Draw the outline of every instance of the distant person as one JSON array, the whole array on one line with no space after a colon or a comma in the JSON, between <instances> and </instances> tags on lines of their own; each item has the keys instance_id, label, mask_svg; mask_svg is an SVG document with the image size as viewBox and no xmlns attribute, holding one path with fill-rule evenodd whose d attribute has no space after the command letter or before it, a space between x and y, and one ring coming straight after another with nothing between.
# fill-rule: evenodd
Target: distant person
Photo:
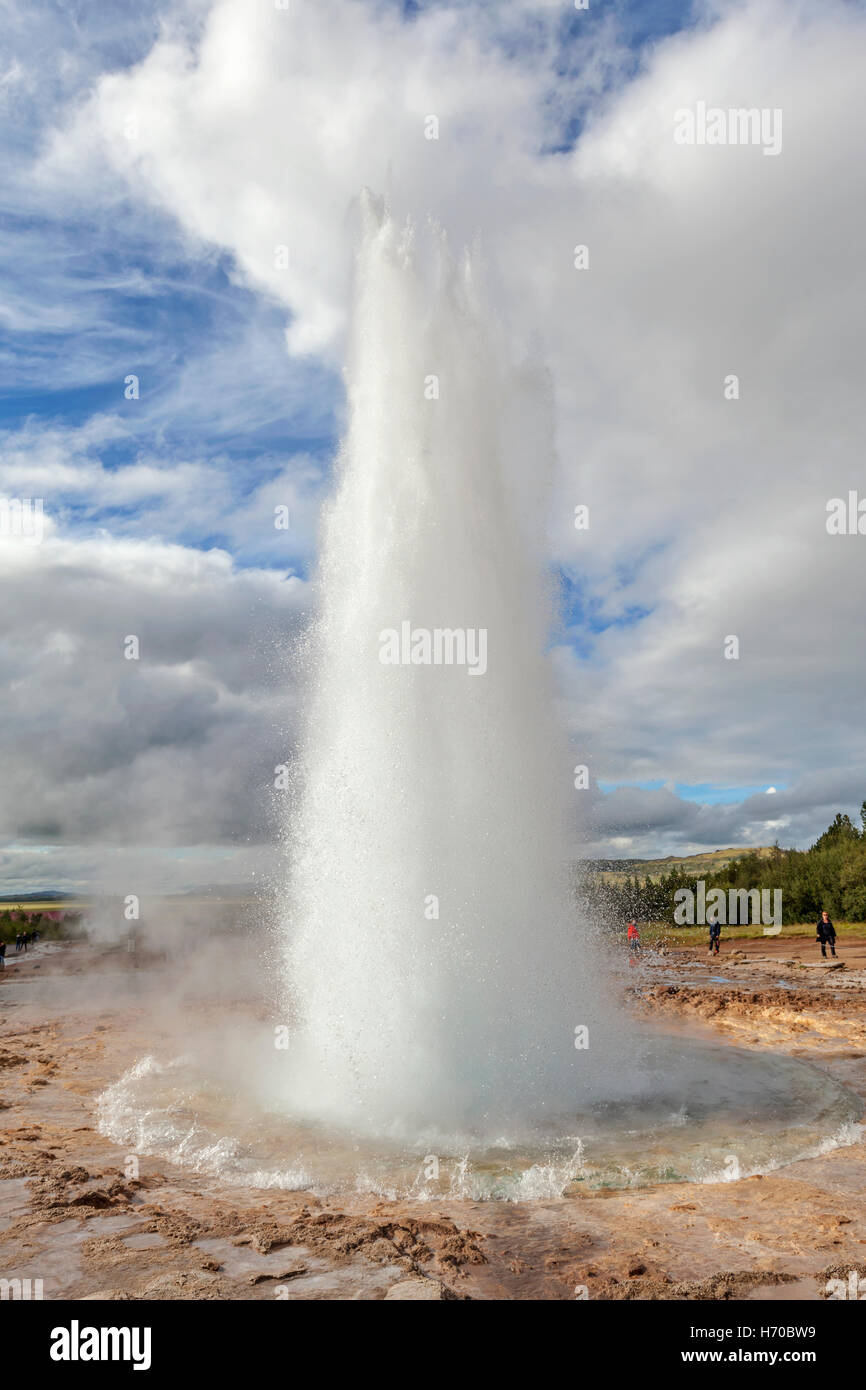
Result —
<instances>
[{"instance_id":1,"label":"distant person","mask_svg":"<svg viewBox=\"0 0 866 1390\"><path fill-rule=\"evenodd\" d=\"M16 954L20 952L22 948L22 933L18 932L16 935L16 941L15 946Z\"/></svg>"},{"instance_id":2,"label":"distant person","mask_svg":"<svg viewBox=\"0 0 866 1390\"><path fill-rule=\"evenodd\" d=\"M836 938L835 929L827 911L823 910L816 924L816 940L821 946L821 955L826 958L827 952L826 948L829 946L832 958L836 958L835 944Z\"/></svg>"},{"instance_id":3,"label":"distant person","mask_svg":"<svg viewBox=\"0 0 866 1390\"><path fill-rule=\"evenodd\" d=\"M709 954L714 955L719 955L721 932L721 924L717 921L709 923Z\"/></svg>"},{"instance_id":4,"label":"distant person","mask_svg":"<svg viewBox=\"0 0 866 1390\"><path fill-rule=\"evenodd\" d=\"M0 941L0 970L4 970L6 966L5 956L6 952L6 941Z\"/></svg>"},{"instance_id":5,"label":"distant person","mask_svg":"<svg viewBox=\"0 0 866 1390\"><path fill-rule=\"evenodd\" d=\"M629 948L629 954L634 957L638 956L640 952L640 937L638 928L635 921L628 922L628 928L627 932Z\"/></svg>"}]
</instances>

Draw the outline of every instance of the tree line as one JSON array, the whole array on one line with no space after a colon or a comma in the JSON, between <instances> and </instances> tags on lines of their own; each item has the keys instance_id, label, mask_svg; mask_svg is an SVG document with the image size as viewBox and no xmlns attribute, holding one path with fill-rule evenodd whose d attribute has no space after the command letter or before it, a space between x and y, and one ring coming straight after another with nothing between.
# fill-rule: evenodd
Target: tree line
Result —
<instances>
[{"instance_id":1,"label":"tree line","mask_svg":"<svg viewBox=\"0 0 866 1390\"><path fill-rule=\"evenodd\" d=\"M0 941L13 942L19 933L28 932L38 929L42 939L59 939L79 934L82 926L82 913L78 910L63 910L51 909L37 910L0 908Z\"/></svg>"},{"instance_id":2,"label":"tree line","mask_svg":"<svg viewBox=\"0 0 866 1390\"><path fill-rule=\"evenodd\" d=\"M768 856L748 851L714 872L698 875L676 865L660 878L642 877L637 869L617 884L591 868L584 874L579 888L586 910L598 920L611 924L632 919L639 921L674 921L675 893L684 887L695 891L697 882L702 879L707 888L781 890L783 922L789 924L815 919L825 907L832 918L852 922L866 921L866 800L861 806L859 827L847 814L838 813L830 825L807 850L782 849L776 842Z\"/></svg>"}]
</instances>

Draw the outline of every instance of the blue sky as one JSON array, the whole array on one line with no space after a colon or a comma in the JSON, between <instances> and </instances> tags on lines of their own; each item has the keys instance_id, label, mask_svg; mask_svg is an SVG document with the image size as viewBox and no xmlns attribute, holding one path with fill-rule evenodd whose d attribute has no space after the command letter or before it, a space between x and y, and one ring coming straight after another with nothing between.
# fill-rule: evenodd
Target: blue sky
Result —
<instances>
[{"instance_id":1,"label":"blue sky","mask_svg":"<svg viewBox=\"0 0 866 1390\"><path fill-rule=\"evenodd\" d=\"M683 799L703 805L732 805L742 802L748 797L771 791L767 786L715 787L709 784L690 785L672 782L669 789ZM659 790L667 785L661 780L638 781L631 783L612 783L600 778L598 784L603 792L608 793L622 786L632 786L645 790ZM773 788L771 794L777 792L780 788Z\"/></svg>"},{"instance_id":2,"label":"blue sky","mask_svg":"<svg viewBox=\"0 0 866 1390\"><path fill-rule=\"evenodd\" d=\"M252 493L258 483L274 478L294 455L318 461L325 476L337 439L342 398L341 381L332 366L312 359L291 363L285 349L286 312L238 283L226 254L192 255L168 219L123 206L113 208L111 218L66 219L6 213L5 260L14 269L13 322L0 330L0 430L37 432L42 427L79 432L97 420L112 422L112 438L101 429L97 455L102 468L112 473L145 458L202 460L210 470L222 470L228 487L227 505ZM74 493L53 498L69 527L135 526L137 509L101 506L98 492L81 505ZM231 538L190 511L178 538L189 546L232 546ZM237 562L285 565L285 541L270 529L261 536L265 544L240 552ZM127 400L125 382L130 373L138 378L138 397Z\"/></svg>"},{"instance_id":3,"label":"blue sky","mask_svg":"<svg viewBox=\"0 0 866 1390\"><path fill-rule=\"evenodd\" d=\"M4 259L10 278L14 320L0 329L0 429L13 430L45 424L72 430L99 416L118 421L116 436L99 444L99 460L106 470L122 469L143 456L194 457L224 471L233 495L243 499L297 453L321 463L324 481L339 438L342 392L339 372L330 362L290 360L282 345L290 310L261 297L240 281L230 253L188 244L172 218L132 198L113 196L110 207L59 207L49 198L35 196L27 172L56 116L56 106L35 99L18 106L9 153L20 177L7 185L4 201ZM102 73L129 70L146 56L157 35L159 16L183 13L172 4L92 7L43 0L12 27L12 60L48 69L48 90L71 107ZM579 71L589 32L613 26L634 70L646 47L686 25L691 6L683 3L641 4L636 0L596 0L585 13L566 6L551 28L549 10L532 20L522 17L497 37L506 48L533 29L556 36L559 53L554 72ZM78 505L74 498L63 499L65 523L72 527L135 526L135 509ZM177 538L194 547L233 546L225 532L198 524L193 512ZM565 610L577 644L604 628L606 622L576 600ZM239 553L239 563L285 565L286 538L267 536L269 543ZM561 112L561 150L572 146L580 130L583 111ZM140 378L140 399L124 400L124 380L129 372ZM443 6L405 3L401 10L411 20ZM621 624L639 621L646 611L638 606L614 619ZM71 72L59 73L59 56L72 50ZM576 595L579 577L565 579ZM295 557L303 574L309 558Z\"/></svg>"}]
</instances>

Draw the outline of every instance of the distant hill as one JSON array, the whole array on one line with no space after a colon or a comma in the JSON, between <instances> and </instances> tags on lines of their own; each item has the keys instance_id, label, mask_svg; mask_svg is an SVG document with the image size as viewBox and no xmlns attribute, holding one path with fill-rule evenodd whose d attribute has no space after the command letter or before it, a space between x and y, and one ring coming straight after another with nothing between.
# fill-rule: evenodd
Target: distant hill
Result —
<instances>
[{"instance_id":1,"label":"distant hill","mask_svg":"<svg viewBox=\"0 0 866 1390\"><path fill-rule=\"evenodd\" d=\"M0 894L0 905L16 905L20 904L58 902L71 903L79 901L79 895L72 893L54 890L46 890L21 894Z\"/></svg>"},{"instance_id":2,"label":"distant hill","mask_svg":"<svg viewBox=\"0 0 866 1390\"><path fill-rule=\"evenodd\" d=\"M219 884L181 890L170 894L165 894L166 898L179 901L192 899L200 901L212 900L222 902L237 900L242 901L255 901L259 890L256 884Z\"/></svg>"},{"instance_id":3,"label":"distant hill","mask_svg":"<svg viewBox=\"0 0 866 1390\"><path fill-rule=\"evenodd\" d=\"M146 895L149 900L158 900L170 903L199 902L212 902L217 903L258 901L256 886L229 884L182 890L174 893ZM101 901L112 902L111 894L90 896L56 890L42 890L22 894L0 893L0 909L20 906L62 904L69 907L78 906L90 906Z\"/></svg>"},{"instance_id":4,"label":"distant hill","mask_svg":"<svg viewBox=\"0 0 866 1390\"><path fill-rule=\"evenodd\" d=\"M679 868L691 874L712 873L745 854L754 854L761 858L769 857L773 852L773 847L761 847L747 846L715 850L687 856L668 856L657 859L594 859L581 861L582 867L610 882L619 883L636 875L643 881L647 876L652 880L660 879L674 868Z\"/></svg>"},{"instance_id":5,"label":"distant hill","mask_svg":"<svg viewBox=\"0 0 866 1390\"><path fill-rule=\"evenodd\" d=\"M679 868L698 877L713 873L744 854L752 853L763 859L773 853L771 847L731 847L687 856L668 856L656 859L622 858L587 859L578 861L577 867L612 884L619 884L637 875L642 882L647 878L658 880L674 868ZM211 903L215 905L257 903L262 896L261 885L220 884L184 890L160 896L165 903L174 905ZM70 908L83 907L94 901L83 895L53 889L22 894L0 894L0 909L34 904L44 908L58 903Z\"/></svg>"}]
</instances>

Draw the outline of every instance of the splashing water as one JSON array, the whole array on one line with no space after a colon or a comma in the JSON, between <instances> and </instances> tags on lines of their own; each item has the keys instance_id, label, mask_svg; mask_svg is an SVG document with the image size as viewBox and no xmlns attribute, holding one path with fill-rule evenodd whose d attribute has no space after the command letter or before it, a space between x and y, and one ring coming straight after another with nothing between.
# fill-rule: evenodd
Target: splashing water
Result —
<instances>
[{"instance_id":1,"label":"splashing water","mask_svg":"<svg viewBox=\"0 0 866 1390\"><path fill-rule=\"evenodd\" d=\"M466 1125L495 1132L504 1122L546 1116L589 1096L616 1064L613 1038L622 1032L576 920L569 892L567 824L572 781L568 750L557 730L545 646L552 613L543 553L544 505L551 463L545 380L537 369L513 370L505 359L498 326L482 303L476 259L469 255L456 267L435 232L426 248L367 200L348 390L350 413L335 495L326 513L319 581L319 616L308 643L310 695L289 838L291 854L286 968L290 1006L298 1020L293 1090L314 1113L361 1127ZM464 632L476 667L435 659L435 631ZM389 631L417 664L385 664ZM575 1048L575 1028L588 1027L589 1049Z\"/></svg>"}]
</instances>

